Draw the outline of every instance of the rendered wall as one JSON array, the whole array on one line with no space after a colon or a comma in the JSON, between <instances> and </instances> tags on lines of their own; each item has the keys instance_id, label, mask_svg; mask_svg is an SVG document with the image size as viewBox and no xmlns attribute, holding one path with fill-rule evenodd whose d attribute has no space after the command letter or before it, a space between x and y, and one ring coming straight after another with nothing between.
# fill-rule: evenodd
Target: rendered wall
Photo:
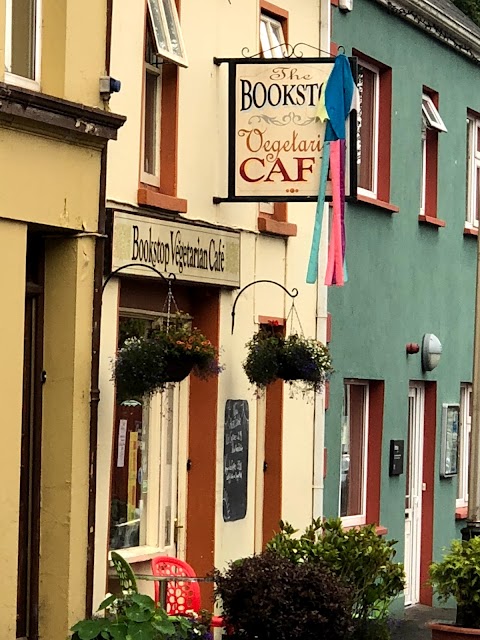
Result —
<instances>
[{"instance_id":1,"label":"rendered wall","mask_svg":"<svg viewBox=\"0 0 480 640\"><path fill-rule=\"evenodd\" d=\"M334 8L332 39L350 54L352 47L393 68L391 183L391 202L401 208L397 215L359 204L348 206L346 218L348 281L345 287L329 290L329 310L332 315L332 352L335 371L331 383L330 407L326 413L326 445L328 449L328 475L326 479L325 515L337 515L340 477L340 443L343 378L385 379L380 521L388 530L388 537L398 540L399 561L403 558L404 530L405 475L388 478L389 439L406 439L408 411L408 385L410 380L436 381L437 387L437 435L441 430L441 405L445 402L459 402L460 383L471 381L475 275L476 239L464 235L466 172L466 107L478 108L478 69L461 56L385 11L369 0L356 0L352 13L343 14ZM438 217L447 222L445 227L422 226L418 222L420 194L421 148L421 98L423 84L439 92L439 110L449 132L439 134L438 199ZM440 440L437 436L436 449L434 499L434 559L439 559L442 549L457 535L455 521L456 478L440 479ZM405 356L405 345L410 342L421 343L424 333L434 333L443 343L440 365L430 373L422 373L420 355Z\"/></svg>"}]
</instances>

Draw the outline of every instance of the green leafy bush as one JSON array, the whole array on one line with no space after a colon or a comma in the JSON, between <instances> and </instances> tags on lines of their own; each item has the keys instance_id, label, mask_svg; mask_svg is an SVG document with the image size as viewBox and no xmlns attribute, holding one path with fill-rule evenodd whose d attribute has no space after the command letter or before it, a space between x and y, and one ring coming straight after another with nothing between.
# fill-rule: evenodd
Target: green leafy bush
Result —
<instances>
[{"instance_id":1,"label":"green leafy bush","mask_svg":"<svg viewBox=\"0 0 480 640\"><path fill-rule=\"evenodd\" d=\"M265 552L230 564L225 572L215 571L216 595L222 599L225 619L237 640L318 640L323 637L332 640L343 640L350 635L352 624L351 590L321 563L297 564L273 552Z\"/></svg>"},{"instance_id":2,"label":"green leafy bush","mask_svg":"<svg viewBox=\"0 0 480 640\"><path fill-rule=\"evenodd\" d=\"M378 536L373 525L343 530L341 520L339 518L326 520L316 519L300 536L296 536L297 531L287 523L281 523L281 530L267 545L267 549L300 564L320 562L353 588L353 613L357 627L356 637L361 637L361 633L368 637L368 629L371 625L370 620L374 619L386 622L389 604L404 588L404 574L403 565L394 561L396 541L388 540ZM382 627L382 622L376 622L378 628Z\"/></svg>"},{"instance_id":3,"label":"green leafy bush","mask_svg":"<svg viewBox=\"0 0 480 640\"><path fill-rule=\"evenodd\" d=\"M478 629L480 628L480 537L474 537L467 541L454 540L441 562L433 563L430 568L430 581L441 602L446 602L451 596L457 601L457 623L461 626Z\"/></svg>"},{"instance_id":4,"label":"green leafy bush","mask_svg":"<svg viewBox=\"0 0 480 640\"><path fill-rule=\"evenodd\" d=\"M164 609L157 607L152 599L148 596L135 593L128 593L121 596L111 595L101 603L97 617L81 621L74 625L70 631L74 632L71 640L211 640L211 635L208 627L201 620L183 616L169 616Z\"/></svg>"},{"instance_id":5,"label":"green leafy bush","mask_svg":"<svg viewBox=\"0 0 480 640\"><path fill-rule=\"evenodd\" d=\"M245 372L250 382L261 389L278 379L282 379L290 383L294 383L303 390L320 390L328 376L332 371L330 354L328 348L322 343L312 338L306 338L297 334L292 334L287 337L275 332L273 325L271 329L260 329L246 345L248 351L246 359L243 364Z\"/></svg>"}]
</instances>

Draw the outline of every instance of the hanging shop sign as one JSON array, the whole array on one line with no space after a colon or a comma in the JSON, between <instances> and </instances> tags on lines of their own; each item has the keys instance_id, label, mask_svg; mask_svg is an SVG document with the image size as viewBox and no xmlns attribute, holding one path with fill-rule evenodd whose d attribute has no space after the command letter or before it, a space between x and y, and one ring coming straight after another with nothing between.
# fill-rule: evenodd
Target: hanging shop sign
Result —
<instances>
[{"instance_id":1,"label":"hanging shop sign","mask_svg":"<svg viewBox=\"0 0 480 640\"><path fill-rule=\"evenodd\" d=\"M214 198L215 202L230 201L312 201L318 198L326 124L321 117L322 102L327 81L334 67L335 58L300 58L296 59L239 59L217 60L218 63L227 62L229 66L229 135L228 198ZM356 196L356 113L352 112L349 117L345 174L345 196ZM350 65L356 78L356 59L350 58ZM328 181L326 199L331 201L331 185Z\"/></svg>"},{"instance_id":2,"label":"hanging shop sign","mask_svg":"<svg viewBox=\"0 0 480 640\"><path fill-rule=\"evenodd\" d=\"M172 273L179 280L232 287L240 287L240 234L233 232L176 222L171 222L118 211L114 213L112 257L112 271L126 265L133 265L124 270L124 274L139 275L146 277L158 277L154 270L149 271L142 267L146 265L154 268L167 276Z\"/></svg>"}]
</instances>

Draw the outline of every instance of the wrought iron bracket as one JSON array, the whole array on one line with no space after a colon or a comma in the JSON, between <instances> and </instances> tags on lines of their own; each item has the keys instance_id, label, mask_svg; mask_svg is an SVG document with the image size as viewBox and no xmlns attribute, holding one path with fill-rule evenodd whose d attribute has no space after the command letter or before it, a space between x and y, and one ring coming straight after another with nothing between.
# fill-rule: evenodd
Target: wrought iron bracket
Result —
<instances>
[{"instance_id":1,"label":"wrought iron bracket","mask_svg":"<svg viewBox=\"0 0 480 640\"><path fill-rule=\"evenodd\" d=\"M252 286L256 284L262 283L266 283L273 284L279 287L289 296L293 299L297 297L299 293L298 289L292 288L291 292L287 290L284 286L279 283L275 281L263 279L261 280L253 281L242 288L237 294L233 303L231 314L232 319L231 330L232 335L234 331L235 317L235 311L237 303L239 298L245 290Z\"/></svg>"},{"instance_id":2,"label":"wrought iron bracket","mask_svg":"<svg viewBox=\"0 0 480 640\"><path fill-rule=\"evenodd\" d=\"M121 266L109 273L103 284L102 289L102 296L106 286L113 276L126 269L130 267L141 267L146 268L154 272L161 277L163 281L167 283L176 279L175 273L169 273L167 277L154 267L150 265L141 263L129 263Z\"/></svg>"}]
</instances>

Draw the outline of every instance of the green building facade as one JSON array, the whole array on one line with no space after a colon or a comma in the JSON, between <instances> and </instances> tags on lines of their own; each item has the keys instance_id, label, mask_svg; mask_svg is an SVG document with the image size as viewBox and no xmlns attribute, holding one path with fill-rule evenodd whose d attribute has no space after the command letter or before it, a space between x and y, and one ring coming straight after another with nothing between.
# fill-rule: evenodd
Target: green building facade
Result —
<instances>
[{"instance_id":1,"label":"green building facade","mask_svg":"<svg viewBox=\"0 0 480 640\"><path fill-rule=\"evenodd\" d=\"M468 436L471 394L477 240L477 197L479 180L475 155L480 147L477 116L480 111L480 68L474 58L480 58L480 31L446 0L440 0L434 13L423 0L412 11L410 2L389 3L373 0L353 0L353 9L345 12L332 5L332 41L359 60L360 115L359 200L347 205L346 222L348 283L342 288L330 288L328 305L331 316L331 349L335 371L330 381L325 438L327 469L325 480L324 507L325 516L344 515L346 526L374 522L382 533L398 541L398 559L406 562L408 583L404 603L432 603L431 591L426 583L429 562L436 560L465 523ZM429 371L422 363L422 344L425 334L434 334L443 347L438 366Z\"/></svg>"}]
</instances>

